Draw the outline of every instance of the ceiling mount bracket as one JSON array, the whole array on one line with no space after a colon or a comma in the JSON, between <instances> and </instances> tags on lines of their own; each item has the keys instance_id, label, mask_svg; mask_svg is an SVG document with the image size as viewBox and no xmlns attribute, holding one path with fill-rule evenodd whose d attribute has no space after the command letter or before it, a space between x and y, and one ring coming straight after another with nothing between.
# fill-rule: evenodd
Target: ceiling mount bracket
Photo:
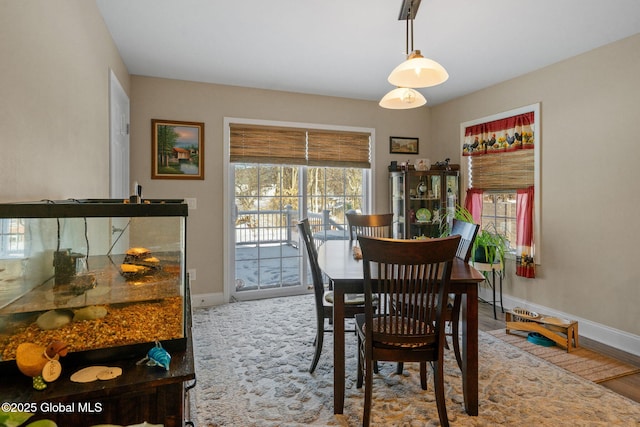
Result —
<instances>
[{"instance_id":1,"label":"ceiling mount bracket","mask_svg":"<svg viewBox=\"0 0 640 427\"><path fill-rule=\"evenodd\" d=\"M421 0L403 0L401 7L400 14L398 20L405 20L409 19L414 20L421 2Z\"/></svg>"}]
</instances>

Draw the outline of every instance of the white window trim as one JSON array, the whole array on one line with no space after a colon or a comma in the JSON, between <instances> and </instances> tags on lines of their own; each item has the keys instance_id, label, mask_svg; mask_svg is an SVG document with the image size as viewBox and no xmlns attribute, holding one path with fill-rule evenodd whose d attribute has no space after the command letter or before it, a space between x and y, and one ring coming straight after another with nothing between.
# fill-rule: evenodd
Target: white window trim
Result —
<instances>
[{"instance_id":1,"label":"white window trim","mask_svg":"<svg viewBox=\"0 0 640 427\"><path fill-rule=\"evenodd\" d=\"M223 263L224 267L223 278L223 296L224 302L229 302L231 297L231 288L234 275L234 251L230 249L231 240L230 231L231 216L232 196L234 192L229 160L230 154L230 124L236 124L257 125L283 127L304 128L338 131L365 132L370 134L370 142L371 146L370 155L371 167L369 171L369 178L363 184L363 193L372 195L364 200L366 206L369 212L375 204L376 193L375 188L375 138L375 129L371 128L294 122L228 117L224 117L223 124L223 237ZM367 187L368 182L371 188Z\"/></svg>"},{"instance_id":2,"label":"white window trim","mask_svg":"<svg viewBox=\"0 0 640 427\"><path fill-rule=\"evenodd\" d=\"M466 196L466 190L469 184L469 180L468 157L462 155L462 145L464 144L465 132L465 128L474 125L520 114L533 111L535 116L534 125L534 133L535 137L534 150L534 183L535 187L534 202L534 229L535 261L537 265L542 264L541 219L541 158L540 153L542 137L541 139L540 124L541 119L540 112L540 103L536 103L507 111L461 123L460 126L460 141L459 148L460 152L461 176L463 192L463 197Z\"/></svg>"}]
</instances>

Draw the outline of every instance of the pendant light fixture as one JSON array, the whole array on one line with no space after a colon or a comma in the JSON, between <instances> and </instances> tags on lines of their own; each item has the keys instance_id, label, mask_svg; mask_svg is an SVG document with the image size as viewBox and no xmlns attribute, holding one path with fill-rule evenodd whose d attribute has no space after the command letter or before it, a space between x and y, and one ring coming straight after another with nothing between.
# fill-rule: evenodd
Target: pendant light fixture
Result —
<instances>
[{"instance_id":1,"label":"pendant light fixture","mask_svg":"<svg viewBox=\"0 0 640 427\"><path fill-rule=\"evenodd\" d=\"M445 82L449 76L444 67L437 62L433 60L423 57L420 50L414 50L413 39L413 23L417 10L411 10L409 5L409 9L405 17L406 23L406 44L407 60L402 63L395 68L388 77L388 81L395 86L414 88L422 88L434 86ZM409 52L409 39L411 44L411 49Z\"/></svg>"},{"instance_id":2,"label":"pendant light fixture","mask_svg":"<svg viewBox=\"0 0 640 427\"><path fill-rule=\"evenodd\" d=\"M427 101L425 97L419 92L411 88L399 87L392 90L383 97L379 103L380 107L391 109L405 109L416 108L425 105Z\"/></svg>"},{"instance_id":3,"label":"pendant light fixture","mask_svg":"<svg viewBox=\"0 0 640 427\"><path fill-rule=\"evenodd\" d=\"M424 96L414 89L434 86L442 83L448 79L448 74L444 67L435 61L422 56L420 50L414 50L413 41L413 21L421 0L403 0L399 19L404 19L406 23L406 50L407 60L396 67L388 77L388 81L397 87L382 98L379 104L382 108L401 109L415 108L426 104ZM409 51L409 40L411 44L411 51Z\"/></svg>"}]
</instances>

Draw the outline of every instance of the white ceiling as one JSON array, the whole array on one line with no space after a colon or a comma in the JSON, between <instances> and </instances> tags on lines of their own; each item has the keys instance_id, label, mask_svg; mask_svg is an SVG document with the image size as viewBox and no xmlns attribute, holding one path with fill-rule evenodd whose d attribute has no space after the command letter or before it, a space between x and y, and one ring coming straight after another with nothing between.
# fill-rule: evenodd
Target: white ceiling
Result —
<instances>
[{"instance_id":1,"label":"white ceiling","mask_svg":"<svg viewBox=\"0 0 640 427\"><path fill-rule=\"evenodd\" d=\"M390 71L405 59L405 22L398 20L402 0L95 0L130 74L369 100L378 100L393 87L386 81ZM421 50L424 56L440 62L451 76L443 85L420 90L428 99L428 105L434 105L526 73L640 32L640 0L423 0L414 22L414 48Z\"/></svg>"}]
</instances>

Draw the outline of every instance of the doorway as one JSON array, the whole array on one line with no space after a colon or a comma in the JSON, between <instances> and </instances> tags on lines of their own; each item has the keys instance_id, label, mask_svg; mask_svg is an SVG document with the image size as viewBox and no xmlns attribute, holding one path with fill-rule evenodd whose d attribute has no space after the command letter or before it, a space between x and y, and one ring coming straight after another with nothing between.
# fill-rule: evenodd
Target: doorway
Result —
<instances>
[{"instance_id":1,"label":"doorway","mask_svg":"<svg viewBox=\"0 0 640 427\"><path fill-rule=\"evenodd\" d=\"M308 218L317 244L328 239L347 239L345 212L352 211L366 213L371 212L372 200L373 153L370 145L375 138L373 129L244 119L225 118L225 151L224 220L224 301L276 297L310 292L313 288L305 249L301 245L297 225L301 218Z\"/></svg>"},{"instance_id":2,"label":"doorway","mask_svg":"<svg viewBox=\"0 0 640 427\"><path fill-rule=\"evenodd\" d=\"M110 69L109 85L110 97L109 95L110 113L109 119L110 125L110 148L109 152L110 170L110 198L123 200L129 198L130 192L130 131L130 101L114 72ZM111 221L111 253L124 253L128 247L128 235L125 231L128 226L128 218L121 218L113 217Z\"/></svg>"},{"instance_id":3,"label":"doorway","mask_svg":"<svg viewBox=\"0 0 640 427\"><path fill-rule=\"evenodd\" d=\"M130 186L129 179L130 152L129 129L130 104L129 99L116 76L111 69L109 84L110 95L109 99L110 105L110 198L124 199L129 197Z\"/></svg>"}]
</instances>

